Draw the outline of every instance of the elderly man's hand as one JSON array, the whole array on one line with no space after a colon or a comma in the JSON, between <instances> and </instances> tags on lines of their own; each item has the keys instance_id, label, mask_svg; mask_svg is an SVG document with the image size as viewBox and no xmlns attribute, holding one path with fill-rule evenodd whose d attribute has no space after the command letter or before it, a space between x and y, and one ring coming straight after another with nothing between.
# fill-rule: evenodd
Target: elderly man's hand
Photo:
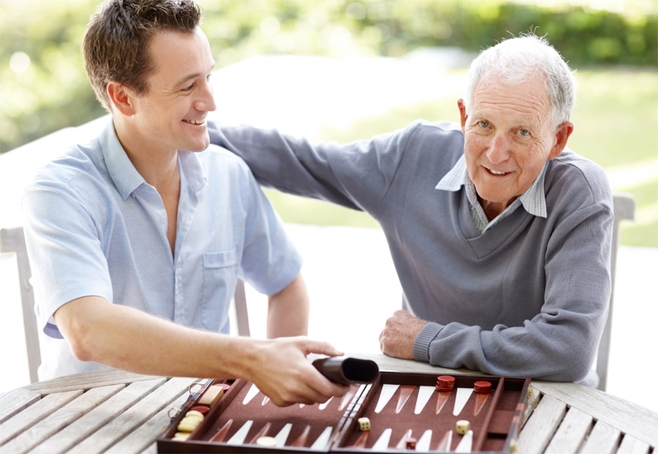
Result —
<instances>
[{"instance_id":1,"label":"elderly man's hand","mask_svg":"<svg viewBox=\"0 0 658 454\"><path fill-rule=\"evenodd\" d=\"M414 359L413 350L414 343L416 338L427 322L420 319L403 310L398 310L387 320L384 328L379 337L381 351L385 354L389 356L405 359Z\"/></svg>"}]
</instances>

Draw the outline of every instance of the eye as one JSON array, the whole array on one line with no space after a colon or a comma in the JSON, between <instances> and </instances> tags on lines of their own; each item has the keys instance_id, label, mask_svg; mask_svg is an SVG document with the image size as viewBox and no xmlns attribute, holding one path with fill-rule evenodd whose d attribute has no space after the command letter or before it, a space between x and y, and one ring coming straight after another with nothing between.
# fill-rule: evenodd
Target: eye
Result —
<instances>
[{"instance_id":1,"label":"eye","mask_svg":"<svg viewBox=\"0 0 658 454\"><path fill-rule=\"evenodd\" d=\"M477 125L481 127L482 128L488 128L490 126L489 122L484 120L481 120L477 122Z\"/></svg>"},{"instance_id":2,"label":"eye","mask_svg":"<svg viewBox=\"0 0 658 454\"><path fill-rule=\"evenodd\" d=\"M195 85L193 82L192 84L188 86L183 88L181 91L186 92L188 92L192 90L195 86Z\"/></svg>"},{"instance_id":3,"label":"eye","mask_svg":"<svg viewBox=\"0 0 658 454\"><path fill-rule=\"evenodd\" d=\"M518 131L519 135L524 136L530 136L530 132L526 129L519 129Z\"/></svg>"}]
</instances>

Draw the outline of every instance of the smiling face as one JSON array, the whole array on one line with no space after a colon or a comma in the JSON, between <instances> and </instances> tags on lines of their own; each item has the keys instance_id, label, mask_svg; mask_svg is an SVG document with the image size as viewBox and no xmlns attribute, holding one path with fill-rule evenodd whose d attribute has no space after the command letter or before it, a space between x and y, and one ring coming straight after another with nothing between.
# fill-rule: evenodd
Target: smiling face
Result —
<instances>
[{"instance_id":1,"label":"smiling face","mask_svg":"<svg viewBox=\"0 0 658 454\"><path fill-rule=\"evenodd\" d=\"M147 79L148 89L145 94L139 95L124 87L117 89L126 93L125 97L113 96L125 103L120 105L126 120L119 137L124 147L130 153L141 153L146 150L150 153L174 153L178 150L197 151L205 150L210 143L205 119L208 112L216 109L213 94L209 79L214 63L207 38L198 27L194 33L167 31L156 32L150 41L148 48L155 69Z\"/></svg>"},{"instance_id":2,"label":"smiling face","mask_svg":"<svg viewBox=\"0 0 658 454\"><path fill-rule=\"evenodd\" d=\"M491 75L482 80L472 95L472 105L468 107L468 115L461 99L459 105L463 130L465 138L464 150L468 173L476 188L480 201L489 220L501 213L504 209L529 188L540 173L547 160L556 158L562 152L573 129L571 122L565 122L556 128L552 128L551 103L541 75L532 76L522 83L504 84L498 76Z\"/></svg>"}]
</instances>

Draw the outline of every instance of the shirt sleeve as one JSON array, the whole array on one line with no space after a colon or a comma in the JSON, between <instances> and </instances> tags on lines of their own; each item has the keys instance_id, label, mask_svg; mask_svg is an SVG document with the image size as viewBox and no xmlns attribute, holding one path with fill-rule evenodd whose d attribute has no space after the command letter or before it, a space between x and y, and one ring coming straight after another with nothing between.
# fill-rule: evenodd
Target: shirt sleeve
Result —
<instances>
[{"instance_id":1,"label":"shirt sleeve","mask_svg":"<svg viewBox=\"0 0 658 454\"><path fill-rule=\"evenodd\" d=\"M262 191L247 167L243 164L243 171L246 176L245 180L248 203L243 254L241 263L242 277L259 292L268 295L277 293L291 283L300 272L302 264L302 258L287 234L283 223Z\"/></svg>"},{"instance_id":2,"label":"shirt sleeve","mask_svg":"<svg viewBox=\"0 0 658 454\"><path fill-rule=\"evenodd\" d=\"M112 301L112 287L106 260L102 252L95 222L79 193L65 183L41 179L27 188L23 200L24 231L33 279L39 283L35 287L37 319L39 326L47 335L56 338L62 338L52 315L63 305L72 300L85 296L96 295Z\"/></svg>"}]
</instances>

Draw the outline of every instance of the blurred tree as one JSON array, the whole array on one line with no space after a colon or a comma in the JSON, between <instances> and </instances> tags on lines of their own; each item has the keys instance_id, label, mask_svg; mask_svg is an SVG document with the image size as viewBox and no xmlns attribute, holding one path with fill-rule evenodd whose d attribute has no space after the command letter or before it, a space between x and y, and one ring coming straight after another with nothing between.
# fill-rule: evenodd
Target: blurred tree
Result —
<instances>
[{"instance_id":1,"label":"blurred tree","mask_svg":"<svg viewBox=\"0 0 658 454\"><path fill-rule=\"evenodd\" d=\"M367 55L401 56L414 49L425 46L456 46L467 50L478 51L506 37L536 28L536 33L546 36L573 66L611 64L658 66L658 25L656 12L629 16L603 11L594 12L578 7L543 8L534 5L471 0L329 0L321 2L310 0L198 0L205 12L203 27L211 42L219 68L250 56L265 54L294 54L340 56ZM0 0L0 128L0 153L64 127L82 124L103 114L86 79L80 49L85 26L98 4L98 0L65 0L58 2L42 0Z\"/></svg>"}]
</instances>

